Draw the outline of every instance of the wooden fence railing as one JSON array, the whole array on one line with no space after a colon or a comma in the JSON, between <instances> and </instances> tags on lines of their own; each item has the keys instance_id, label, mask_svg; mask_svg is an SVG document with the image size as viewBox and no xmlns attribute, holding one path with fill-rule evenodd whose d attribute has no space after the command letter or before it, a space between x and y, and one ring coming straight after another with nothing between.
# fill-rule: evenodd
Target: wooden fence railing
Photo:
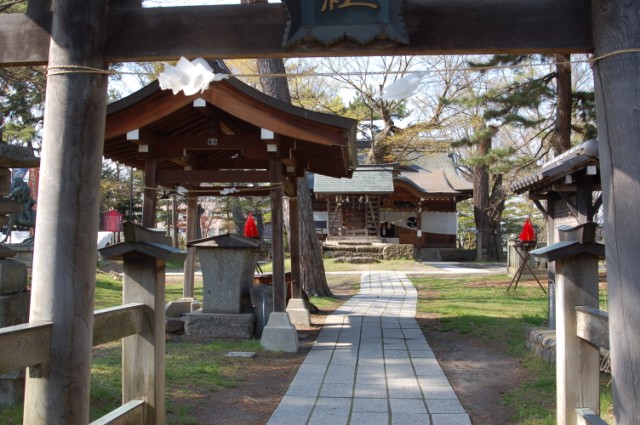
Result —
<instances>
[{"instance_id":1,"label":"wooden fence railing","mask_svg":"<svg viewBox=\"0 0 640 425\"><path fill-rule=\"evenodd\" d=\"M581 340L585 341L594 346L600 348L609 349L609 341L608 312L591 307L585 306L576 306L576 336ZM576 411L578 425L608 425L603 419L591 409L587 408L578 408ZM599 387L591 390L599 392Z\"/></svg>"},{"instance_id":2,"label":"wooden fence railing","mask_svg":"<svg viewBox=\"0 0 640 425\"><path fill-rule=\"evenodd\" d=\"M595 413L600 411L600 347L609 348L608 318L607 313L599 310L599 273L598 264L599 258L604 258L604 246L595 242L595 223L588 222L575 227L559 227L559 242L530 252L533 256L555 263L556 273L556 405L558 425L571 425L602 424L605 422Z\"/></svg>"},{"instance_id":3,"label":"wooden fence railing","mask_svg":"<svg viewBox=\"0 0 640 425\"><path fill-rule=\"evenodd\" d=\"M93 346L122 339L122 366L123 370L122 391L123 405L89 425L164 425L165 288L164 273L166 260L184 260L185 253L166 244L163 236L143 228L125 223L125 242L102 249L103 258L122 259L124 268L123 293L123 305L96 311L94 315ZM30 375L47 375L50 352L52 328L55 324L42 322L0 328L0 375L29 367Z\"/></svg>"},{"instance_id":4,"label":"wooden fence railing","mask_svg":"<svg viewBox=\"0 0 640 425\"><path fill-rule=\"evenodd\" d=\"M0 328L0 375L22 369L46 366L49 359L49 345L52 323L31 323ZM94 318L94 327L93 346L110 342L142 332L147 321L144 320L145 304L135 303L96 311ZM91 425L143 424L143 418L144 402L140 400L131 400L118 409L95 421Z\"/></svg>"}]
</instances>

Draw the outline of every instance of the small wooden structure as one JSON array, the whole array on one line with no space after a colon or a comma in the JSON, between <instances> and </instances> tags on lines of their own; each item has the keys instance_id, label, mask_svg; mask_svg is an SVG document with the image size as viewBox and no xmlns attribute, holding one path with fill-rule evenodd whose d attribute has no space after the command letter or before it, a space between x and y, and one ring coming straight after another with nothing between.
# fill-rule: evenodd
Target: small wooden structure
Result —
<instances>
[{"instance_id":1,"label":"small wooden structure","mask_svg":"<svg viewBox=\"0 0 640 425\"><path fill-rule=\"evenodd\" d=\"M578 225L593 221L595 215L602 204L600 172L598 141L594 139L584 142L546 163L537 171L513 183L510 188L516 194L526 194L535 204L543 214L547 222L547 245L551 245L559 240L559 226L565 226L574 227ZM555 267L552 263L548 266L548 276L550 300L550 328L555 329Z\"/></svg>"},{"instance_id":2,"label":"small wooden structure","mask_svg":"<svg viewBox=\"0 0 640 425\"><path fill-rule=\"evenodd\" d=\"M599 403L599 347L609 348L608 332L600 333L595 337L584 334L601 326L601 322L605 317L605 329L607 313L599 311L598 272L598 259L604 256L604 245L596 243L597 227L592 221L602 202L598 145L597 140L590 140L573 148L545 164L536 172L512 184L511 189L517 193L527 193L546 217L547 221L549 242L547 246L530 252L534 257L549 261L549 295L550 327L556 331L557 423L563 425L574 425L599 422L582 422L580 415L595 415L600 412Z\"/></svg>"},{"instance_id":3,"label":"small wooden structure","mask_svg":"<svg viewBox=\"0 0 640 425\"><path fill-rule=\"evenodd\" d=\"M398 164L360 165L350 180L318 176L314 180L313 191L315 195L314 209L320 231L326 230L327 237L352 238L369 238L390 243L411 244L418 248L456 248L457 226L456 204L472 195L473 185L458 174L450 157L446 154L431 154L420 157L413 164L404 166Z\"/></svg>"},{"instance_id":4,"label":"small wooden structure","mask_svg":"<svg viewBox=\"0 0 640 425\"><path fill-rule=\"evenodd\" d=\"M609 341L606 323L602 327L602 320L608 313L599 311L598 259L604 256L604 245L595 242L596 224L589 222L576 227L563 226L559 229L559 242L533 251L532 255L556 264L557 303L556 308L557 325L556 336L556 408L558 425L579 425L598 422L586 421L589 416L600 414L600 347L609 348Z\"/></svg>"},{"instance_id":5,"label":"small wooden structure","mask_svg":"<svg viewBox=\"0 0 640 425\"><path fill-rule=\"evenodd\" d=\"M285 311L284 256L282 237L282 194L296 198L296 180L307 171L339 177L350 177L356 165L355 144L355 120L303 110L270 97L233 78L211 84L208 90L195 96L174 95L169 91L161 91L157 81L121 100L109 105L107 112L104 157L132 167L145 170L145 187L143 225L154 227L156 192L159 188L172 189L181 186L187 189L187 240L196 240L197 196L271 196L273 225L272 246L275 263L282 264L279 270L274 270L275 311ZM193 297L194 248L189 248L185 272L184 297ZM211 63L218 74L230 72L220 60ZM297 208L290 208L290 214L297 214ZM300 281L294 278L294 286Z\"/></svg>"}]
</instances>

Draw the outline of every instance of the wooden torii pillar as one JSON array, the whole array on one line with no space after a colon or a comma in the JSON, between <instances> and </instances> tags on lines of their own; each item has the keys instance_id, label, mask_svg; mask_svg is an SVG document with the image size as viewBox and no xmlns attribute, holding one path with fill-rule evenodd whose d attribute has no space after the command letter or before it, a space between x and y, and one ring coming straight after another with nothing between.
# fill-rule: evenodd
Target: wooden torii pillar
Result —
<instances>
[{"instance_id":1,"label":"wooden torii pillar","mask_svg":"<svg viewBox=\"0 0 640 425\"><path fill-rule=\"evenodd\" d=\"M34 251L30 321L53 322L49 366L30 371L26 383L23 423L33 425L60 424L86 424L89 420L90 382L92 347L99 197L107 95L107 78L102 50L105 37L107 8L107 0L54 0L52 6L53 14L44 122L44 138L41 156L41 177L38 197L37 234Z\"/></svg>"},{"instance_id":2,"label":"wooden torii pillar","mask_svg":"<svg viewBox=\"0 0 640 425\"><path fill-rule=\"evenodd\" d=\"M593 66L596 95L599 150L605 217L607 272L609 296L609 320L614 408L614 416L617 424L636 424L640 415L640 398L638 394L640 386L640 301L640 263L637 256L640 251L640 227L637 222L640 205L640 140L640 56L640 0L594 0L592 6L593 14L595 55L598 59Z\"/></svg>"}]
</instances>

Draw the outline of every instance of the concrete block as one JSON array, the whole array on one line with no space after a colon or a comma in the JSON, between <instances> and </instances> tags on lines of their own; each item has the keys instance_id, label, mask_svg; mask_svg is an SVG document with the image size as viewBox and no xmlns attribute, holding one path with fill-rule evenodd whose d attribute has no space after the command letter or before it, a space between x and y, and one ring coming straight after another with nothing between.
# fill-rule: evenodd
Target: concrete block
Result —
<instances>
[{"instance_id":1,"label":"concrete block","mask_svg":"<svg viewBox=\"0 0 640 425\"><path fill-rule=\"evenodd\" d=\"M265 349L270 351L297 352L299 344L296 330L291 323L287 313L279 312L272 312L270 316L266 327L264 328L261 339L261 346Z\"/></svg>"},{"instance_id":2,"label":"concrete block","mask_svg":"<svg viewBox=\"0 0 640 425\"><path fill-rule=\"evenodd\" d=\"M0 296L0 327L12 326L20 324L27 323L29 319L30 292L22 292L22 293L3 296Z\"/></svg>"},{"instance_id":3,"label":"concrete block","mask_svg":"<svg viewBox=\"0 0 640 425\"><path fill-rule=\"evenodd\" d=\"M297 328L310 328L311 326L309 315L309 311L307 310L303 300L295 298L291 298L287 306L286 310L289 316L290 322Z\"/></svg>"},{"instance_id":4,"label":"concrete block","mask_svg":"<svg viewBox=\"0 0 640 425\"><path fill-rule=\"evenodd\" d=\"M198 303L194 298L183 298L178 300L167 303L165 309L165 316L168 318L177 318L192 312L197 309Z\"/></svg>"},{"instance_id":5,"label":"concrete block","mask_svg":"<svg viewBox=\"0 0 640 425\"><path fill-rule=\"evenodd\" d=\"M203 313L201 310L185 315L185 331L186 335L217 338L227 338L248 339L252 337L254 333L255 316L251 313L239 314L223 314Z\"/></svg>"},{"instance_id":6,"label":"concrete block","mask_svg":"<svg viewBox=\"0 0 640 425\"><path fill-rule=\"evenodd\" d=\"M0 295L5 295L27 291L27 269L25 265L18 261L10 259L2 259L0 262Z\"/></svg>"},{"instance_id":7,"label":"concrete block","mask_svg":"<svg viewBox=\"0 0 640 425\"><path fill-rule=\"evenodd\" d=\"M169 318L166 320L165 327L165 332L168 333L181 333L184 331L185 325L185 320L182 318Z\"/></svg>"}]
</instances>

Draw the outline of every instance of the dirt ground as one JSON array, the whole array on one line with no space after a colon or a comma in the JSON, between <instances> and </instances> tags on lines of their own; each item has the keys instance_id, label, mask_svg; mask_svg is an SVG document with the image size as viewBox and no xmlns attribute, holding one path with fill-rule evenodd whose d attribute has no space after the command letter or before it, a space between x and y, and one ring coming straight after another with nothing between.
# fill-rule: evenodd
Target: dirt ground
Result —
<instances>
[{"instance_id":1,"label":"dirt ground","mask_svg":"<svg viewBox=\"0 0 640 425\"><path fill-rule=\"evenodd\" d=\"M459 398L471 418L473 425L511 425L514 413L498 401L504 393L526 379L529 373L515 360L496 351L473 338L462 335L452 336L451 332L438 332L438 322L431 316L418 317L419 323L425 328L427 339ZM282 355L277 358L258 357L245 369L246 377L236 387L206 395L206 403L198 402L189 413L197 419L197 424L208 425L261 425L266 423L284 395L297 370L316 338L328 311L320 315L312 315L313 329L301 331L307 336L300 341L301 347L298 353ZM343 297L352 293L345 281L344 285L333 286L335 292Z\"/></svg>"},{"instance_id":2,"label":"dirt ground","mask_svg":"<svg viewBox=\"0 0 640 425\"><path fill-rule=\"evenodd\" d=\"M470 417L473 425L509 425L513 423L514 412L499 402L505 392L516 387L522 382L529 377L530 372L522 367L517 360L500 352L472 337L452 332L440 332L438 322L429 317L418 318L419 324L423 327L428 341L459 399Z\"/></svg>"}]
</instances>

